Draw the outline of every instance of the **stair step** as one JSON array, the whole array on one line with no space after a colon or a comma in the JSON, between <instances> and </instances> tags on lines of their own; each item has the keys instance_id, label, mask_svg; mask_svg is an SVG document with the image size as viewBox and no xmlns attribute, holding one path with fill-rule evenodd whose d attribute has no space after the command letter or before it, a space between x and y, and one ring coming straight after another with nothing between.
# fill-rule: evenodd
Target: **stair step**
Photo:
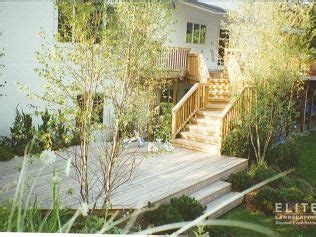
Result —
<instances>
[{"instance_id":1,"label":"stair step","mask_svg":"<svg viewBox=\"0 0 316 237\"><path fill-rule=\"evenodd\" d=\"M190 131L204 134L214 136L218 136L219 134L219 129L217 128L207 126L203 126L195 124L186 124L185 129L186 129Z\"/></svg>"},{"instance_id":2,"label":"stair step","mask_svg":"<svg viewBox=\"0 0 316 237\"><path fill-rule=\"evenodd\" d=\"M201 125L215 127L213 128L218 128L220 125L220 121L219 119L204 117L192 117L189 122L189 123Z\"/></svg>"},{"instance_id":3,"label":"stair step","mask_svg":"<svg viewBox=\"0 0 316 237\"><path fill-rule=\"evenodd\" d=\"M212 78L208 80L208 84L230 84L230 81L228 79L216 77L217 78Z\"/></svg>"},{"instance_id":4,"label":"stair step","mask_svg":"<svg viewBox=\"0 0 316 237\"><path fill-rule=\"evenodd\" d=\"M222 110L226 107L228 103L208 103L206 106L207 109L215 110L219 111L217 110Z\"/></svg>"},{"instance_id":5,"label":"stair step","mask_svg":"<svg viewBox=\"0 0 316 237\"><path fill-rule=\"evenodd\" d=\"M203 205L205 205L231 191L231 184L223 181L217 181L191 194L190 197L194 198L198 201Z\"/></svg>"},{"instance_id":6,"label":"stair step","mask_svg":"<svg viewBox=\"0 0 316 237\"><path fill-rule=\"evenodd\" d=\"M208 97L208 102L211 103L226 103L230 102L230 97Z\"/></svg>"},{"instance_id":7,"label":"stair step","mask_svg":"<svg viewBox=\"0 0 316 237\"><path fill-rule=\"evenodd\" d=\"M181 138L178 138L173 140L173 145L183 147L189 149L201 151L211 153L217 155L219 154L219 148L217 145L204 143L200 142L193 141Z\"/></svg>"},{"instance_id":8,"label":"stair step","mask_svg":"<svg viewBox=\"0 0 316 237\"><path fill-rule=\"evenodd\" d=\"M220 141L220 137L218 136L211 136L204 134L199 133L190 131L182 131L184 132L180 132L180 134L182 138L194 141L206 143L211 144L218 144Z\"/></svg>"},{"instance_id":9,"label":"stair step","mask_svg":"<svg viewBox=\"0 0 316 237\"><path fill-rule=\"evenodd\" d=\"M230 84L211 84L208 86L209 90L215 91L213 90L230 90Z\"/></svg>"},{"instance_id":10,"label":"stair step","mask_svg":"<svg viewBox=\"0 0 316 237\"><path fill-rule=\"evenodd\" d=\"M208 219L213 219L217 218L222 215L226 213L234 208L238 206L242 203L243 199L243 197L238 198L236 197L240 194L237 192L229 192L211 202L206 205L206 211L211 213L210 214L208 217ZM224 202L228 202L224 207L220 207ZM236 200L234 199L237 198Z\"/></svg>"},{"instance_id":11,"label":"stair step","mask_svg":"<svg viewBox=\"0 0 316 237\"><path fill-rule=\"evenodd\" d=\"M199 116L204 116L210 118L218 119L221 118L221 113L222 115L221 111L213 111L205 110L201 110L196 113Z\"/></svg>"},{"instance_id":12,"label":"stair step","mask_svg":"<svg viewBox=\"0 0 316 237\"><path fill-rule=\"evenodd\" d=\"M209 97L214 96L229 96L227 97L231 96L231 94L230 90L209 90Z\"/></svg>"}]
</instances>

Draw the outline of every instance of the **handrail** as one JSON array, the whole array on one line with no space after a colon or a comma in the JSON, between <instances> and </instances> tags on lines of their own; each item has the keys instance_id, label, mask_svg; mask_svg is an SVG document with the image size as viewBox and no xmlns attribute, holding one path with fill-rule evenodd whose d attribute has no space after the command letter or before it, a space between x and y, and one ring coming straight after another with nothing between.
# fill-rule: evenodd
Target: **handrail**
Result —
<instances>
[{"instance_id":1,"label":"handrail","mask_svg":"<svg viewBox=\"0 0 316 237\"><path fill-rule=\"evenodd\" d=\"M197 90L200 84L201 83L195 83L190 89L181 99L174 107L172 110L173 111L177 111L185 102L194 92L195 91Z\"/></svg>"},{"instance_id":2,"label":"handrail","mask_svg":"<svg viewBox=\"0 0 316 237\"><path fill-rule=\"evenodd\" d=\"M224 141L229 132L231 132L232 128L232 121L239 118L242 118L242 115L251 111L252 90L252 88L248 86L246 88L245 86L241 92L231 104L225 108L221 115L222 120L221 123L221 132L222 142Z\"/></svg>"},{"instance_id":3,"label":"handrail","mask_svg":"<svg viewBox=\"0 0 316 237\"><path fill-rule=\"evenodd\" d=\"M206 99L208 96L208 90L206 90L206 84L200 83L195 83L191 88L172 110L172 138L175 139L177 135L186 124L195 114L198 110L205 108L207 103Z\"/></svg>"}]
</instances>

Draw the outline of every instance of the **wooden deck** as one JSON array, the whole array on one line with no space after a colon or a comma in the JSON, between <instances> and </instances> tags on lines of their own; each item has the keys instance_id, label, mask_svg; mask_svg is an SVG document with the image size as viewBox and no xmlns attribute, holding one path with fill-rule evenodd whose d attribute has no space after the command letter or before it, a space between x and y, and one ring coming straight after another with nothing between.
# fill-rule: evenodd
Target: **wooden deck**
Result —
<instances>
[{"instance_id":1,"label":"wooden deck","mask_svg":"<svg viewBox=\"0 0 316 237\"><path fill-rule=\"evenodd\" d=\"M247 160L238 158L212 155L205 153L176 147L174 151L156 155L148 155L145 150L138 149L135 156L138 163L137 167L131 179L118 188L111 196L112 209L138 208L146 206L148 202L163 202L168 200L172 197L184 194L190 194L208 183L227 178L230 173L244 169L247 165ZM27 183L29 188L38 174L36 185L31 195L34 200L35 196L43 209L50 209L52 200L52 179L54 170L59 173L61 180L59 189L61 205L65 207L76 208L80 207L79 196L79 185L75 178L75 170L71 169L70 175L66 176L65 172L66 160L60 158L49 167L44 167L39 160L35 158L29 162L27 172ZM0 187L3 191L0 195L0 203L13 197L15 190L15 184L18 178L19 172L23 162L23 158L16 158L7 162L0 162ZM97 176L101 171L96 158L91 158L89 162L90 173L91 181L93 187L90 192L91 197L97 202L97 207L102 207L102 199L95 200L102 187ZM147 154L147 158L143 157Z\"/></svg>"}]
</instances>

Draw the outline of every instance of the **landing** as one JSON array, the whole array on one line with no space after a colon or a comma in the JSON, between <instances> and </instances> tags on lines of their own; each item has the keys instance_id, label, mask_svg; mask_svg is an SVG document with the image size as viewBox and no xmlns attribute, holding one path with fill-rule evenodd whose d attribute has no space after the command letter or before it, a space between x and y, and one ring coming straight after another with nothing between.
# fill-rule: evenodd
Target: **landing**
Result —
<instances>
[{"instance_id":1,"label":"landing","mask_svg":"<svg viewBox=\"0 0 316 237\"><path fill-rule=\"evenodd\" d=\"M202 152L195 151L176 147L174 151L158 155L150 155L146 158L143 158L145 151L139 149L135 171L130 179L113 192L111 197L113 209L119 209L143 207L147 205L148 201L153 202L169 199L171 196L183 194L190 194L206 182L214 181L227 178L230 173L246 168L248 160L239 158L212 155ZM42 208L50 208L52 200L51 195L53 170L58 171L61 178L60 187L60 193L61 205L76 208L80 207L79 200L79 187L74 169L71 169L69 177L65 174L66 160L59 158L53 164L46 168L41 168L42 166L38 159L34 159L29 165L28 170L29 184L35 180L35 176L39 174L35 189L32 194L33 199L37 196ZM0 203L13 196L15 189L14 183L17 179L23 160L22 158L16 158L7 162L0 162L0 186L3 190L2 196L0 193ZM89 163L91 170L90 177L95 177L102 174L97 158L92 158ZM95 179L93 187L90 191L90 195L96 200L103 185ZM101 197L97 202L97 208L102 206ZM124 164L130 168L130 164ZM123 164L121 169L125 168Z\"/></svg>"}]
</instances>

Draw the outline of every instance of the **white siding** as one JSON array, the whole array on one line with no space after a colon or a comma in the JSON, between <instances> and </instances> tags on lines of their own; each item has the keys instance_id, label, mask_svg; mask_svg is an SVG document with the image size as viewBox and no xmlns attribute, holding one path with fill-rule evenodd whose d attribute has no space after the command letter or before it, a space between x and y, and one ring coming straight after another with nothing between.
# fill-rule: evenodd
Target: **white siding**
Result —
<instances>
[{"instance_id":1,"label":"white siding","mask_svg":"<svg viewBox=\"0 0 316 237\"><path fill-rule=\"evenodd\" d=\"M42 27L46 31L49 38L53 36L55 29L55 11L52 1L40 2L0 2L0 48L4 48L5 57L1 60L5 66L2 77L7 83L4 92L7 96L0 98L0 136L8 135L10 126L14 120L15 110L17 106L25 111L29 111L30 104L37 106L40 102L32 100L28 100L24 93L20 91L16 85L16 80L32 88L36 93L41 91L41 80L34 71L37 66L35 52L39 49L42 40L38 35Z\"/></svg>"},{"instance_id":2,"label":"white siding","mask_svg":"<svg viewBox=\"0 0 316 237\"><path fill-rule=\"evenodd\" d=\"M220 23L222 19L222 15L218 14L214 14L206 11L183 4L177 4L173 16L173 18L176 22L173 28L173 32L171 36L171 41L170 46L178 47L191 48L193 52L203 53L204 58L209 70L213 70L218 69L217 62L218 42L220 26ZM205 45L197 44L192 44L186 43L186 34L187 22L191 22L203 24L207 25L206 41ZM214 63L211 58L211 54L210 50L213 50L215 58Z\"/></svg>"},{"instance_id":3,"label":"white siding","mask_svg":"<svg viewBox=\"0 0 316 237\"><path fill-rule=\"evenodd\" d=\"M0 2L0 48L4 48L5 52L5 57L0 60L5 66L3 73L3 79L7 81L4 93L8 95L0 98L0 136L5 136L9 134L9 128L14 120L16 106L18 106L26 112L30 111L30 106L41 106L41 102L34 100L29 100L24 93L20 91L16 85L17 81L30 87L33 92L40 93L43 80L34 72L34 68L39 66L35 57L35 52L41 47L42 39L37 35L43 28L47 36L52 38L57 28L56 11L52 0L44 0L40 1L22 1ZM191 48L193 52L203 52L206 61L209 69L217 69L217 57L213 63L210 57L210 49L214 50L215 56L217 55L219 26L221 15L214 14L178 3L173 17L176 21L174 27L174 31L171 36L171 46ZM185 44L186 26L187 21L205 24L207 26L206 45ZM104 116L106 121L109 114L112 112L110 107L106 105Z\"/></svg>"}]
</instances>

